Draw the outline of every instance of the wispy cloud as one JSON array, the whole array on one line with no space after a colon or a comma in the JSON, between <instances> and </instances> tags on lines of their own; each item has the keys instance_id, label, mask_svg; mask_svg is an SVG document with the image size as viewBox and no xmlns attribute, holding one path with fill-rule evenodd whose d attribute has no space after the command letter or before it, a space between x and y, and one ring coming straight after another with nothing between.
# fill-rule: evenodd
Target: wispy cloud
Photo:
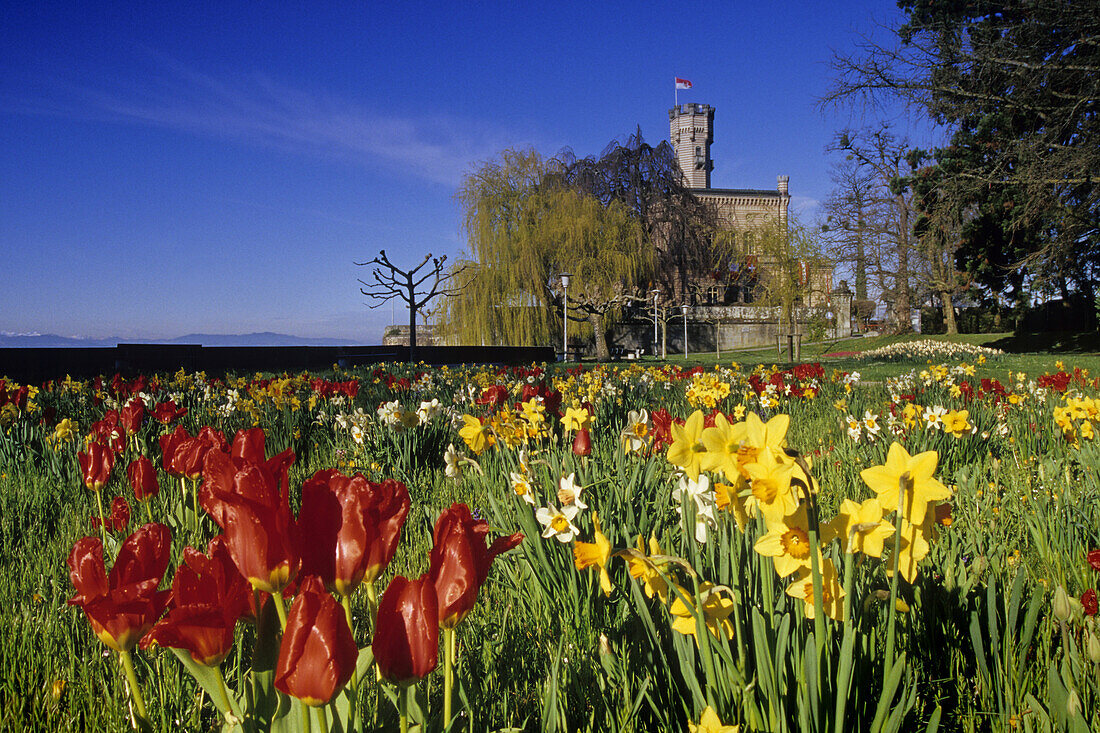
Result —
<instances>
[{"instance_id":1,"label":"wispy cloud","mask_svg":"<svg viewBox=\"0 0 1100 733\"><path fill-rule=\"evenodd\" d=\"M805 196L791 195L790 209L800 218L804 220L808 220L816 214L820 203L817 199Z\"/></svg>"},{"instance_id":2,"label":"wispy cloud","mask_svg":"<svg viewBox=\"0 0 1100 733\"><path fill-rule=\"evenodd\" d=\"M157 54L147 74L137 84L106 86L91 84L57 84L40 96L16 100L9 108L27 113L93 119L128 124L139 124L274 148L297 154L313 155L368 166L384 166L396 173L447 185L455 185L473 162L491 157L508 143L508 135L485 120L469 120L441 116L429 117L381 113L360 102L325 93L295 87L260 74L220 78L191 68Z\"/></svg>"}]
</instances>

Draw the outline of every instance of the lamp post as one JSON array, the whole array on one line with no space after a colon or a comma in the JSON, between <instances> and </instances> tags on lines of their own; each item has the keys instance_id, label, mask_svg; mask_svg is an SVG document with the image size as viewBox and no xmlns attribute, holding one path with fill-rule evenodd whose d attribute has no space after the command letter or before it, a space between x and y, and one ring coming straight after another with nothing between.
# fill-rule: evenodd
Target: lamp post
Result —
<instances>
[{"instance_id":1,"label":"lamp post","mask_svg":"<svg viewBox=\"0 0 1100 733\"><path fill-rule=\"evenodd\" d=\"M688 340L687 317L689 306L690 305L684 304L681 307L683 317L684 333L684 351L685 361L687 360L689 351L688 346Z\"/></svg>"},{"instance_id":2,"label":"lamp post","mask_svg":"<svg viewBox=\"0 0 1100 733\"><path fill-rule=\"evenodd\" d=\"M567 311L568 289L571 277L571 273L561 273L561 281L563 288L563 362L568 361L568 320Z\"/></svg>"},{"instance_id":3,"label":"lamp post","mask_svg":"<svg viewBox=\"0 0 1100 733\"><path fill-rule=\"evenodd\" d=\"M653 295L654 311L654 325L653 348L653 354L656 360L658 354L657 350L658 342L658 319L657 300L660 293L659 289L655 289L649 292Z\"/></svg>"}]
</instances>

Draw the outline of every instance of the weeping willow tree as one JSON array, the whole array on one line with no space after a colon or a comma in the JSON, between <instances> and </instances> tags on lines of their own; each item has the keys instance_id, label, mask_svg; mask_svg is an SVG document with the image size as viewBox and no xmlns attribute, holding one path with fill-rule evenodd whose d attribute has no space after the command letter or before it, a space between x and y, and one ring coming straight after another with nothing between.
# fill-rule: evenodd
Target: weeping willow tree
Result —
<instances>
[{"instance_id":1,"label":"weeping willow tree","mask_svg":"<svg viewBox=\"0 0 1100 733\"><path fill-rule=\"evenodd\" d=\"M569 272L574 276L568 299L572 305L570 319L583 325L578 334L594 337L598 359L608 359L606 331L624 304L634 298L639 286L653 276L653 258L636 217L626 205L616 200L603 201L568 184L560 175L560 162L548 162L533 151L505 150L498 160L483 163L467 176L456 197L465 210L464 226L468 239L468 254L456 267L467 266L458 278L460 294L444 303L442 326L449 339L461 342L527 345L550 345L562 331L560 273Z\"/></svg>"}]
</instances>

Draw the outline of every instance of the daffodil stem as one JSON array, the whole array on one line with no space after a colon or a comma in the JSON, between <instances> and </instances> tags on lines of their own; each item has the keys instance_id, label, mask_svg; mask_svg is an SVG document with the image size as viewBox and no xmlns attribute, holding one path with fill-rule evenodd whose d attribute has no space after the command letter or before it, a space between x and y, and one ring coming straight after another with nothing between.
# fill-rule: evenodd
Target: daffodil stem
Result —
<instances>
[{"instance_id":1,"label":"daffodil stem","mask_svg":"<svg viewBox=\"0 0 1100 733\"><path fill-rule=\"evenodd\" d=\"M893 574L892 572L889 602L886 651L883 675L884 686L889 677L894 661L896 606L900 560L902 516L902 508L904 504L904 478L902 488L899 492L899 506L896 518L896 524L892 557Z\"/></svg>"},{"instance_id":2,"label":"daffodil stem","mask_svg":"<svg viewBox=\"0 0 1100 733\"><path fill-rule=\"evenodd\" d=\"M272 593L280 623L281 631L285 633L287 622L287 614L283 597L281 590Z\"/></svg>"},{"instance_id":3,"label":"daffodil stem","mask_svg":"<svg viewBox=\"0 0 1100 733\"><path fill-rule=\"evenodd\" d=\"M136 712L143 722L148 722L145 704L140 690L132 658L130 652L121 650L120 655L121 662L126 677L131 697L133 701Z\"/></svg>"},{"instance_id":4,"label":"daffodil stem","mask_svg":"<svg viewBox=\"0 0 1100 733\"><path fill-rule=\"evenodd\" d=\"M451 722L452 716L452 708L455 644L455 633L453 628L444 628L445 664L444 714L443 718L444 728Z\"/></svg>"},{"instance_id":5,"label":"daffodil stem","mask_svg":"<svg viewBox=\"0 0 1100 733\"><path fill-rule=\"evenodd\" d=\"M355 720L358 703L358 674L357 665L352 669L351 686L351 694L349 697L349 730L356 730ZM349 596L341 594L341 601L349 628L354 638L354 627Z\"/></svg>"},{"instance_id":6,"label":"daffodil stem","mask_svg":"<svg viewBox=\"0 0 1100 733\"><path fill-rule=\"evenodd\" d=\"M815 609L814 622L815 639L819 660L825 641L825 615L822 574L822 570L819 555L819 542L817 525L815 520L809 533L814 611Z\"/></svg>"},{"instance_id":7,"label":"daffodil stem","mask_svg":"<svg viewBox=\"0 0 1100 733\"><path fill-rule=\"evenodd\" d=\"M696 639L699 645L706 675L706 694L708 706L713 707L716 703L714 692L714 685L717 681L709 630L706 617L706 611L700 590L699 579L695 578L695 593L694 602L696 614Z\"/></svg>"}]
</instances>

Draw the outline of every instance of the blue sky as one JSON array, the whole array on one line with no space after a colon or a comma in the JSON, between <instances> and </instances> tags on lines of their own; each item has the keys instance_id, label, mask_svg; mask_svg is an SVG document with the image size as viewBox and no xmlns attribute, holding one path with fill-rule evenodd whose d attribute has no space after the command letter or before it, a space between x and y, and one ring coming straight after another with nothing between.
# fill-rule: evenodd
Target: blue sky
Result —
<instances>
[{"instance_id":1,"label":"blue sky","mask_svg":"<svg viewBox=\"0 0 1100 733\"><path fill-rule=\"evenodd\" d=\"M892 2L700 2L701 13L683 17L672 3L234 3L7 3L0 16L0 280L0 332L131 338L268 331L377 343L391 307L368 310L355 278L367 274L353 265L384 249L400 264L415 264L428 252L455 256L464 246L454 192L466 171L507 147L532 147L549 156L568 145L579 155L597 154L609 141L640 129L651 144L667 138L674 75L695 83L680 99L715 105L714 187L774 188L777 174L789 174L794 206L808 219L830 188L825 148L836 129L873 121L846 111L821 113L814 102L828 86L830 48L844 49L897 16Z\"/></svg>"}]
</instances>

